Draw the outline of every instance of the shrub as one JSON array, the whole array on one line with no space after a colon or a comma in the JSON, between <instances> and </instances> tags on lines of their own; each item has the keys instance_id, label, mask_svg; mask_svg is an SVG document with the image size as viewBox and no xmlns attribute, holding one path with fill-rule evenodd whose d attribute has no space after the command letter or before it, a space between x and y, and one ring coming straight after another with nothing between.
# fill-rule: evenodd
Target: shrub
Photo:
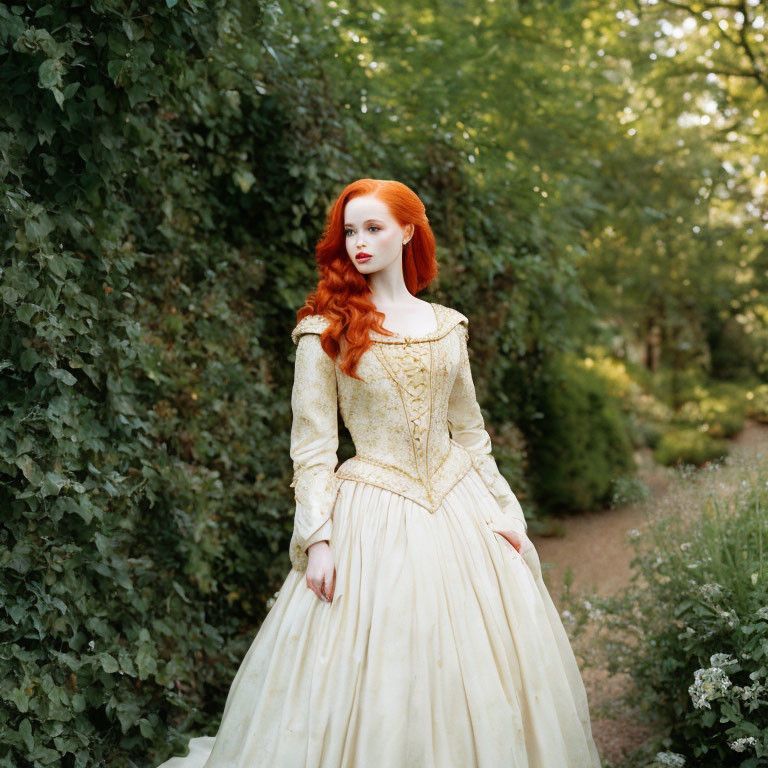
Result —
<instances>
[{"instance_id":1,"label":"shrub","mask_svg":"<svg viewBox=\"0 0 768 768\"><path fill-rule=\"evenodd\" d=\"M633 533L635 584L616 597L592 596L589 606L598 620L602 644L608 653L610 671L630 674L645 708L658 718L666 733L664 744L697 768L758 767L768 755L768 565L765 555L768 539L768 459L734 463L682 477L682 490L675 491L643 528Z\"/></svg>"},{"instance_id":2,"label":"shrub","mask_svg":"<svg viewBox=\"0 0 768 768\"><path fill-rule=\"evenodd\" d=\"M612 482L611 507L615 508L647 500L651 495L651 490L647 484L638 477L628 475L614 478Z\"/></svg>"},{"instance_id":3,"label":"shrub","mask_svg":"<svg viewBox=\"0 0 768 768\"><path fill-rule=\"evenodd\" d=\"M650 391L649 382L653 375L641 366L612 358L597 348L591 347L590 352L594 361L594 370L598 372L608 384L610 391L618 400L626 417L628 433L634 447L639 448L644 446L655 447L661 437L661 431L656 424L667 424L672 418L672 409Z\"/></svg>"},{"instance_id":4,"label":"shrub","mask_svg":"<svg viewBox=\"0 0 768 768\"><path fill-rule=\"evenodd\" d=\"M743 387L733 384L710 382L707 387L694 387L690 394L690 399L676 412L674 422L694 426L714 438L728 438L739 432L743 427L747 401Z\"/></svg>"},{"instance_id":5,"label":"shrub","mask_svg":"<svg viewBox=\"0 0 768 768\"><path fill-rule=\"evenodd\" d=\"M715 439L698 429L689 428L668 431L662 437L654 452L654 458L662 465L671 465L688 464L698 466L727 455L728 447L726 443Z\"/></svg>"},{"instance_id":6,"label":"shrub","mask_svg":"<svg viewBox=\"0 0 768 768\"><path fill-rule=\"evenodd\" d=\"M633 418L632 422L635 430L638 436L638 440L644 445L652 450L657 448L661 441L669 425L648 421L641 421Z\"/></svg>"},{"instance_id":7,"label":"shrub","mask_svg":"<svg viewBox=\"0 0 768 768\"><path fill-rule=\"evenodd\" d=\"M618 401L600 374L573 355L567 354L551 359L536 391L537 406L543 417L532 425L530 439L531 473L536 497L547 510L564 509L575 511L590 509L610 500L612 479L635 468L626 421Z\"/></svg>"},{"instance_id":8,"label":"shrub","mask_svg":"<svg viewBox=\"0 0 768 768\"><path fill-rule=\"evenodd\" d=\"M768 384L759 384L746 393L746 397L747 403L745 409L745 415L750 418L762 423L768 423Z\"/></svg>"}]
</instances>

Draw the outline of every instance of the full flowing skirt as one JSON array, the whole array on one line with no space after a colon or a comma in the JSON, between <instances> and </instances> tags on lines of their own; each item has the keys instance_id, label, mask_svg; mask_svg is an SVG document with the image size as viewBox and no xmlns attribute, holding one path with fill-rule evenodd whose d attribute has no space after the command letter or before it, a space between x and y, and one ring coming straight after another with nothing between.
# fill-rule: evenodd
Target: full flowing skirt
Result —
<instances>
[{"instance_id":1,"label":"full flowing skirt","mask_svg":"<svg viewBox=\"0 0 768 768\"><path fill-rule=\"evenodd\" d=\"M189 754L166 761L160 768L531 768L601 768L592 734L585 688L565 630L543 580L535 549L523 556L488 526L497 502L473 468L452 488L435 514L393 492L360 481L342 480L334 508L331 550L337 571L333 602L321 601L306 585L305 574L291 569L232 682L217 735L191 739Z\"/></svg>"}]
</instances>

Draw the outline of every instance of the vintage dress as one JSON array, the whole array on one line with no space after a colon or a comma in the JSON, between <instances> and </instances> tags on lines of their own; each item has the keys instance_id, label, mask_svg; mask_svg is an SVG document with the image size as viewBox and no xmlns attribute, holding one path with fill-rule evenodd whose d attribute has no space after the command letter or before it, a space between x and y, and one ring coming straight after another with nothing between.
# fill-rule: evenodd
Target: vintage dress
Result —
<instances>
[{"instance_id":1,"label":"vintage dress","mask_svg":"<svg viewBox=\"0 0 768 768\"><path fill-rule=\"evenodd\" d=\"M523 556L496 530L527 530L523 511L491 455L491 444L475 395L467 350L468 318L451 308L433 303L437 330L415 337L371 335L375 344L362 355L357 371L363 382L345 375L321 347L320 337L328 322L323 316L306 316L291 333L296 350L291 441L296 507L290 553L292 568L233 680L217 736L191 739L189 756L171 759L160 768L544 768L600 768L592 735L585 689L565 631L543 581L535 549ZM336 569L334 600L322 601L305 585L306 547L328 539ZM356 455L337 467L337 405L355 444Z\"/></svg>"}]
</instances>

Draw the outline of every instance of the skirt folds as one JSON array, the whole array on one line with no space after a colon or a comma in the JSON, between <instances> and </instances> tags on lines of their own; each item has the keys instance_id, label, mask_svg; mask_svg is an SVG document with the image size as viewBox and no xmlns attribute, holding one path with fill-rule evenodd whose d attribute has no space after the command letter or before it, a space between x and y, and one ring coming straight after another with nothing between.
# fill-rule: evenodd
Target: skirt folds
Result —
<instances>
[{"instance_id":1,"label":"skirt folds","mask_svg":"<svg viewBox=\"0 0 768 768\"><path fill-rule=\"evenodd\" d=\"M452 488L435 514L393 492L362 482L343 480L333 510L332 552L337 573L333 602L322 602L306 585L305 574L291 570L232 682L218 734L191 740L189 755L165 762L161 768L252 768L263 765L291 768L601 768L592 735L585 688L566 633L543 580L535 550L521 557L508 541L488 528L497 502L473 468Z\"/></svg>"}]
</instances>

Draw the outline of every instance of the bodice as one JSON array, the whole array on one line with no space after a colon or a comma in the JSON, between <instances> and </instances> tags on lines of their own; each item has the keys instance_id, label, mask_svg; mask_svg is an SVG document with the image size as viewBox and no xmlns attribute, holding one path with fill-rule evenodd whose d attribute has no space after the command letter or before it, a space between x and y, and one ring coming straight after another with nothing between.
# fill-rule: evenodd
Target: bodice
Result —
<instances>
[{"instance_id":1,"label":"bodice","mask_svg":"<svg viewBox=\"0 0 768 768\"><path fill-rule=\"evenodd\" d=\"M449 398L459 367L461 352L458 326L467 319L455 310L436 306L437 331L413 338L376 336L371 348L360 358L357 371L363 382L348 376L336 368L339 411L355 445L356 455L343 463L335 473L337 478L363 481L397 492L433 512L437 510L444 496L472 465L467 449L451 441L448 423Z\"/></svg>"},{"instance_id":2,"label":"bodice","mask_svg":"<svg viewBox=\"0 0 768 768\"><path fill-rule=\"evenodd\" d=\"M346 479L372 484L407 497L431 513L438 511L445 496L470 469L475 467L499 503L499 514L512 514L525 529L524 516L506 481L498 472L473 385L467 352L468 320L460 311L433 303L437 326L433 332L412 337L371 333L372 346L361 355L356 371L359 379L347 376L322 348L320 339L330 320L318 314L303 318L291 333L297 352L292 403L294 417L291 440L297 508L291 554L294 567L304 568L306 548L315 541L330 537L333 504L340 482ZM338 440L337 408L352 438L357 453L336 469Z\"/></svg>"}]
</instances>

